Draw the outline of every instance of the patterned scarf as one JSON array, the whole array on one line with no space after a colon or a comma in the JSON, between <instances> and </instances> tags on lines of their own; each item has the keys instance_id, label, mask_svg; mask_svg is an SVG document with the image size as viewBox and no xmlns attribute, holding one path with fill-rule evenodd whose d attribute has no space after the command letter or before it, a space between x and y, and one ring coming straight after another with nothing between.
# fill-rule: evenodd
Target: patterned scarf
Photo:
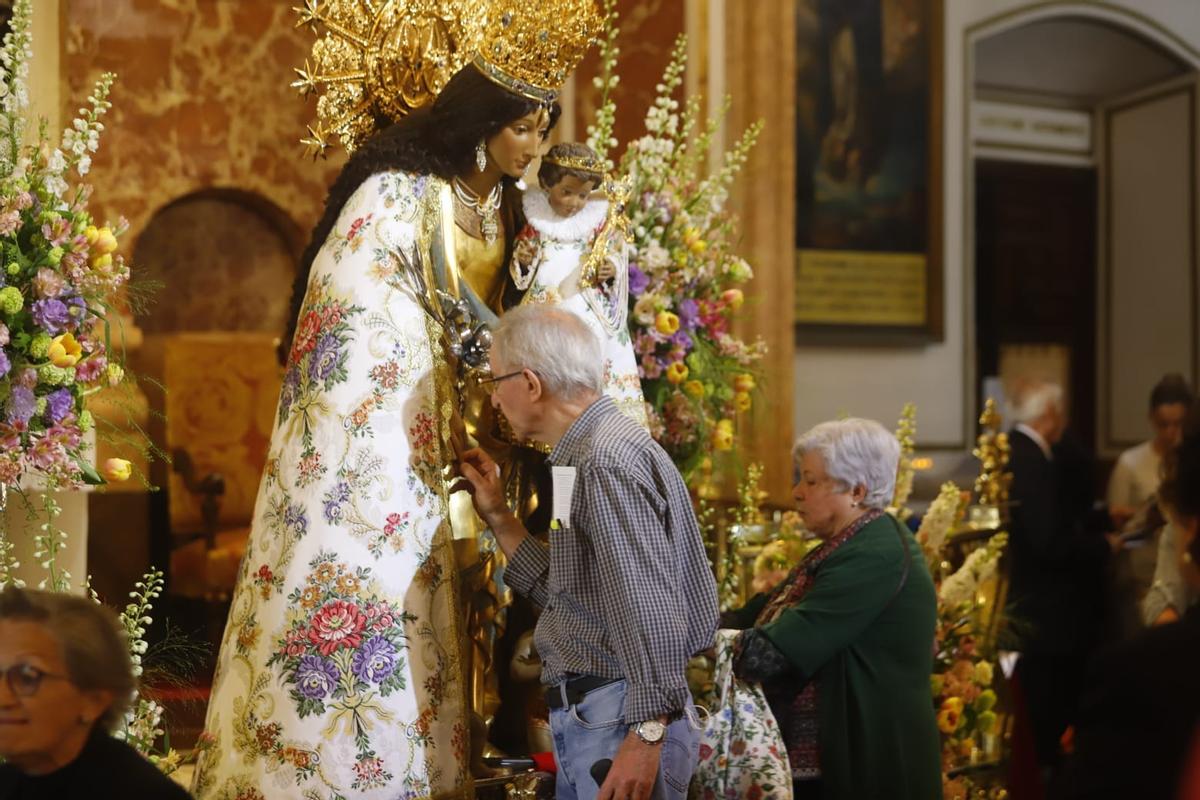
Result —
<instances>
[{"instance_id":1,"label":"patterned scarf","mask_svg":"<svg viewBox=\"0 0 1200 800\"><path fill-rule=\"evenodd\" d=\"M795 694L788 681L764 686L764 692L781 728L787 748L793 779L808 780L820 777L817 708L817 683L814 676L807 676L810 680L799 694ZM819 567L837 548L852 538L866 525L883 516L883 510L871 509L807 555L775 589L756 620L755 628L776 621L784 611L800 602L812 586Z\"/></svg>"}]
</instances>

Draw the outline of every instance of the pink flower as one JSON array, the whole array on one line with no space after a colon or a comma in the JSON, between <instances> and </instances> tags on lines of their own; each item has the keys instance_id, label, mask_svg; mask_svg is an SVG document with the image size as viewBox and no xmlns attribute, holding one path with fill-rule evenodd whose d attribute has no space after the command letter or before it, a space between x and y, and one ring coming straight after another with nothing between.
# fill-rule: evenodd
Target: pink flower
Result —
<instances>
[{"instance_id":1,"label":"pink flower","mask_svg":"<svg viewBox=\"0 0 1200 800\"><path fill-rule=\"evenodd\" d=\"M9 236L16 232L20 226L20 216L18 211L8 211L0 214L0 236Z\"/></svg>"},{"instance_id":2,"label":"pink flower","mask_svg":"<svg viewBox=\"0 0 1200 800\"><path fill-rule=\"evenodd\" d=\"M66 285L62 276L54 270L44 267L38 270L33 280L33 287L38 296L43 298L58 297L63 291Z\"/></svg>"},{"instance_id":3,"label":"pink flower","mask_svg":"<svg viewBox=\"0 0 1200 800\"><path fill-rule=\"evenodd\" d=\"M649 354L642 357L641 364L641 374L643 378L652 379L658 378L662 373L662 366L654 356Z\"/></svg>"},{"instance_id":4,"label":"pink flower","mask_svg":"<svg viewBox=\"0 0 1200 800\"><path fill-rule=\"evenodd\" d=\"M361 641L361 634L365 625L365 616L355 604L340 600L329 601L314 616L307 638L316 646L323 656L327 656L340 647L357 648Z\"/></svg>"},{"instance_id":5,"label":"pink flower","mask_svg":"<svg viewBox=\"0 0 1200 800\"><path fill-rule=\"evenodd\" d=\"M102 354L92 356L79 363L76 367L76 381L83 384L92 383L98 381L105 371L107 367L107 358Z\"/></svg>"},{"instance_id":6,"label":"pink flower","mask_svg":"<svg viewBox=\"0 0 1200 800\"><path fill-rule=\"evenodd\" d=\"M285 642L285 652L287 656L292 657L298 656L303 654L307 648L305 641L307 637L307 632L302 626L301 628L288 632Z\"/></svg>"}]
</instances>

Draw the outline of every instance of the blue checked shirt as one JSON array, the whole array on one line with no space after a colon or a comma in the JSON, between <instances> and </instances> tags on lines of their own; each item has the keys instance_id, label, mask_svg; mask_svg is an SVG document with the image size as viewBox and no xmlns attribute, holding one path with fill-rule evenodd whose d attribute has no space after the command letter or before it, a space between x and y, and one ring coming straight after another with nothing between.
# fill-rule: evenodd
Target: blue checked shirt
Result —
<instances>
[{"instance_id":1,"label":"blue checked shirt","mask_svg":"<svg viewBox=\"0 0 1200 800\"><path fill-rule=\"evenodd\" d=\"M550 687L576 674L628 681L624 718L630 724L682 710L689 700L685 671L689 657L712 646L718 621L716 588L686 485L666 453L641 426L623 414L607 396L591 404L568 430L548 458L551 465L577 468L569 523L550 533L550 547L529 536L511 557L505 581L544 608L535 632L535 643L543 663L542 682Z\"/></svg>"}]
</instances>

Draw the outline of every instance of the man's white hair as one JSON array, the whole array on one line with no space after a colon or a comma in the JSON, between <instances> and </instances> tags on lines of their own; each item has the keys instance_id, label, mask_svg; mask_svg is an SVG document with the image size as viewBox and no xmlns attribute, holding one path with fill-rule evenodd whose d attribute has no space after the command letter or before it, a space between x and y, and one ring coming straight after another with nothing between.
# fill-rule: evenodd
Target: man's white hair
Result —
<instances>
[{"instance_id":1,"label":"man's white hair","mask_svg":"<svg viewBox=\"0 0 1200 800\"><path fill-rule=\"evenodd\" d=\"M886 509L893 499L900 454L900 445L894 434L872 419L848 418L821 423L800 436L795 445L793 454L797 464L807 452L815 452L822 458L827 475L841 484L843 491L848 491L861 484L867 492L862 505L881 510Z\"/></svg>"},{"instance_id":2,"label":"man's white hair","mask_svg":"<svg viewBox=\"0 0 1200 800\"><path fill-rule=\"evenodd\" d=\"M604 358L601 343L584 321L570 311L543 304L519 306L505 312L493 330L493 352L508 370L528 369L537 374L549 394L567 399L590 393L599 393L603 390Z\"/></svg>"},{"instance_id":3,"label":"man's white hair","mask_svg":"<svg viewBox=\"0 0 1200 800\"><path fill-rule=\"evenodd\" d=\"M1029 424L1038 419L1052 407L1063 410L1063 389L1058 383L1037 381L1024 383L1014 390L1010 404L1010 413L1013 422L1019 424Z\"/></svg>"}]
</instances>

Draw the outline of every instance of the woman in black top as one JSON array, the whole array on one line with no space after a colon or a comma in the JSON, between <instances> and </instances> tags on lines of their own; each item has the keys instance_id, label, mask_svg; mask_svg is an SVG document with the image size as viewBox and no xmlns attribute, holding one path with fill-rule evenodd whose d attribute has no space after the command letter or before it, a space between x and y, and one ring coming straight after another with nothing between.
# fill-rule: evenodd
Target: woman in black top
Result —
<instances>
[{"instance_id":1,"label":"woman in black top","mask_svg":"<svg viewBox=\"0 0 1200 800\"><path fill-rule=\"evenodd\" d=\"M0 593L0 759L0 800L39 800L43 798L141 798L145 800L175 800L191 796L125 743L108 734L122 719L136 688L127 641L112 611L81 597L8 587Z\"/></svg>"}]
</instances>

